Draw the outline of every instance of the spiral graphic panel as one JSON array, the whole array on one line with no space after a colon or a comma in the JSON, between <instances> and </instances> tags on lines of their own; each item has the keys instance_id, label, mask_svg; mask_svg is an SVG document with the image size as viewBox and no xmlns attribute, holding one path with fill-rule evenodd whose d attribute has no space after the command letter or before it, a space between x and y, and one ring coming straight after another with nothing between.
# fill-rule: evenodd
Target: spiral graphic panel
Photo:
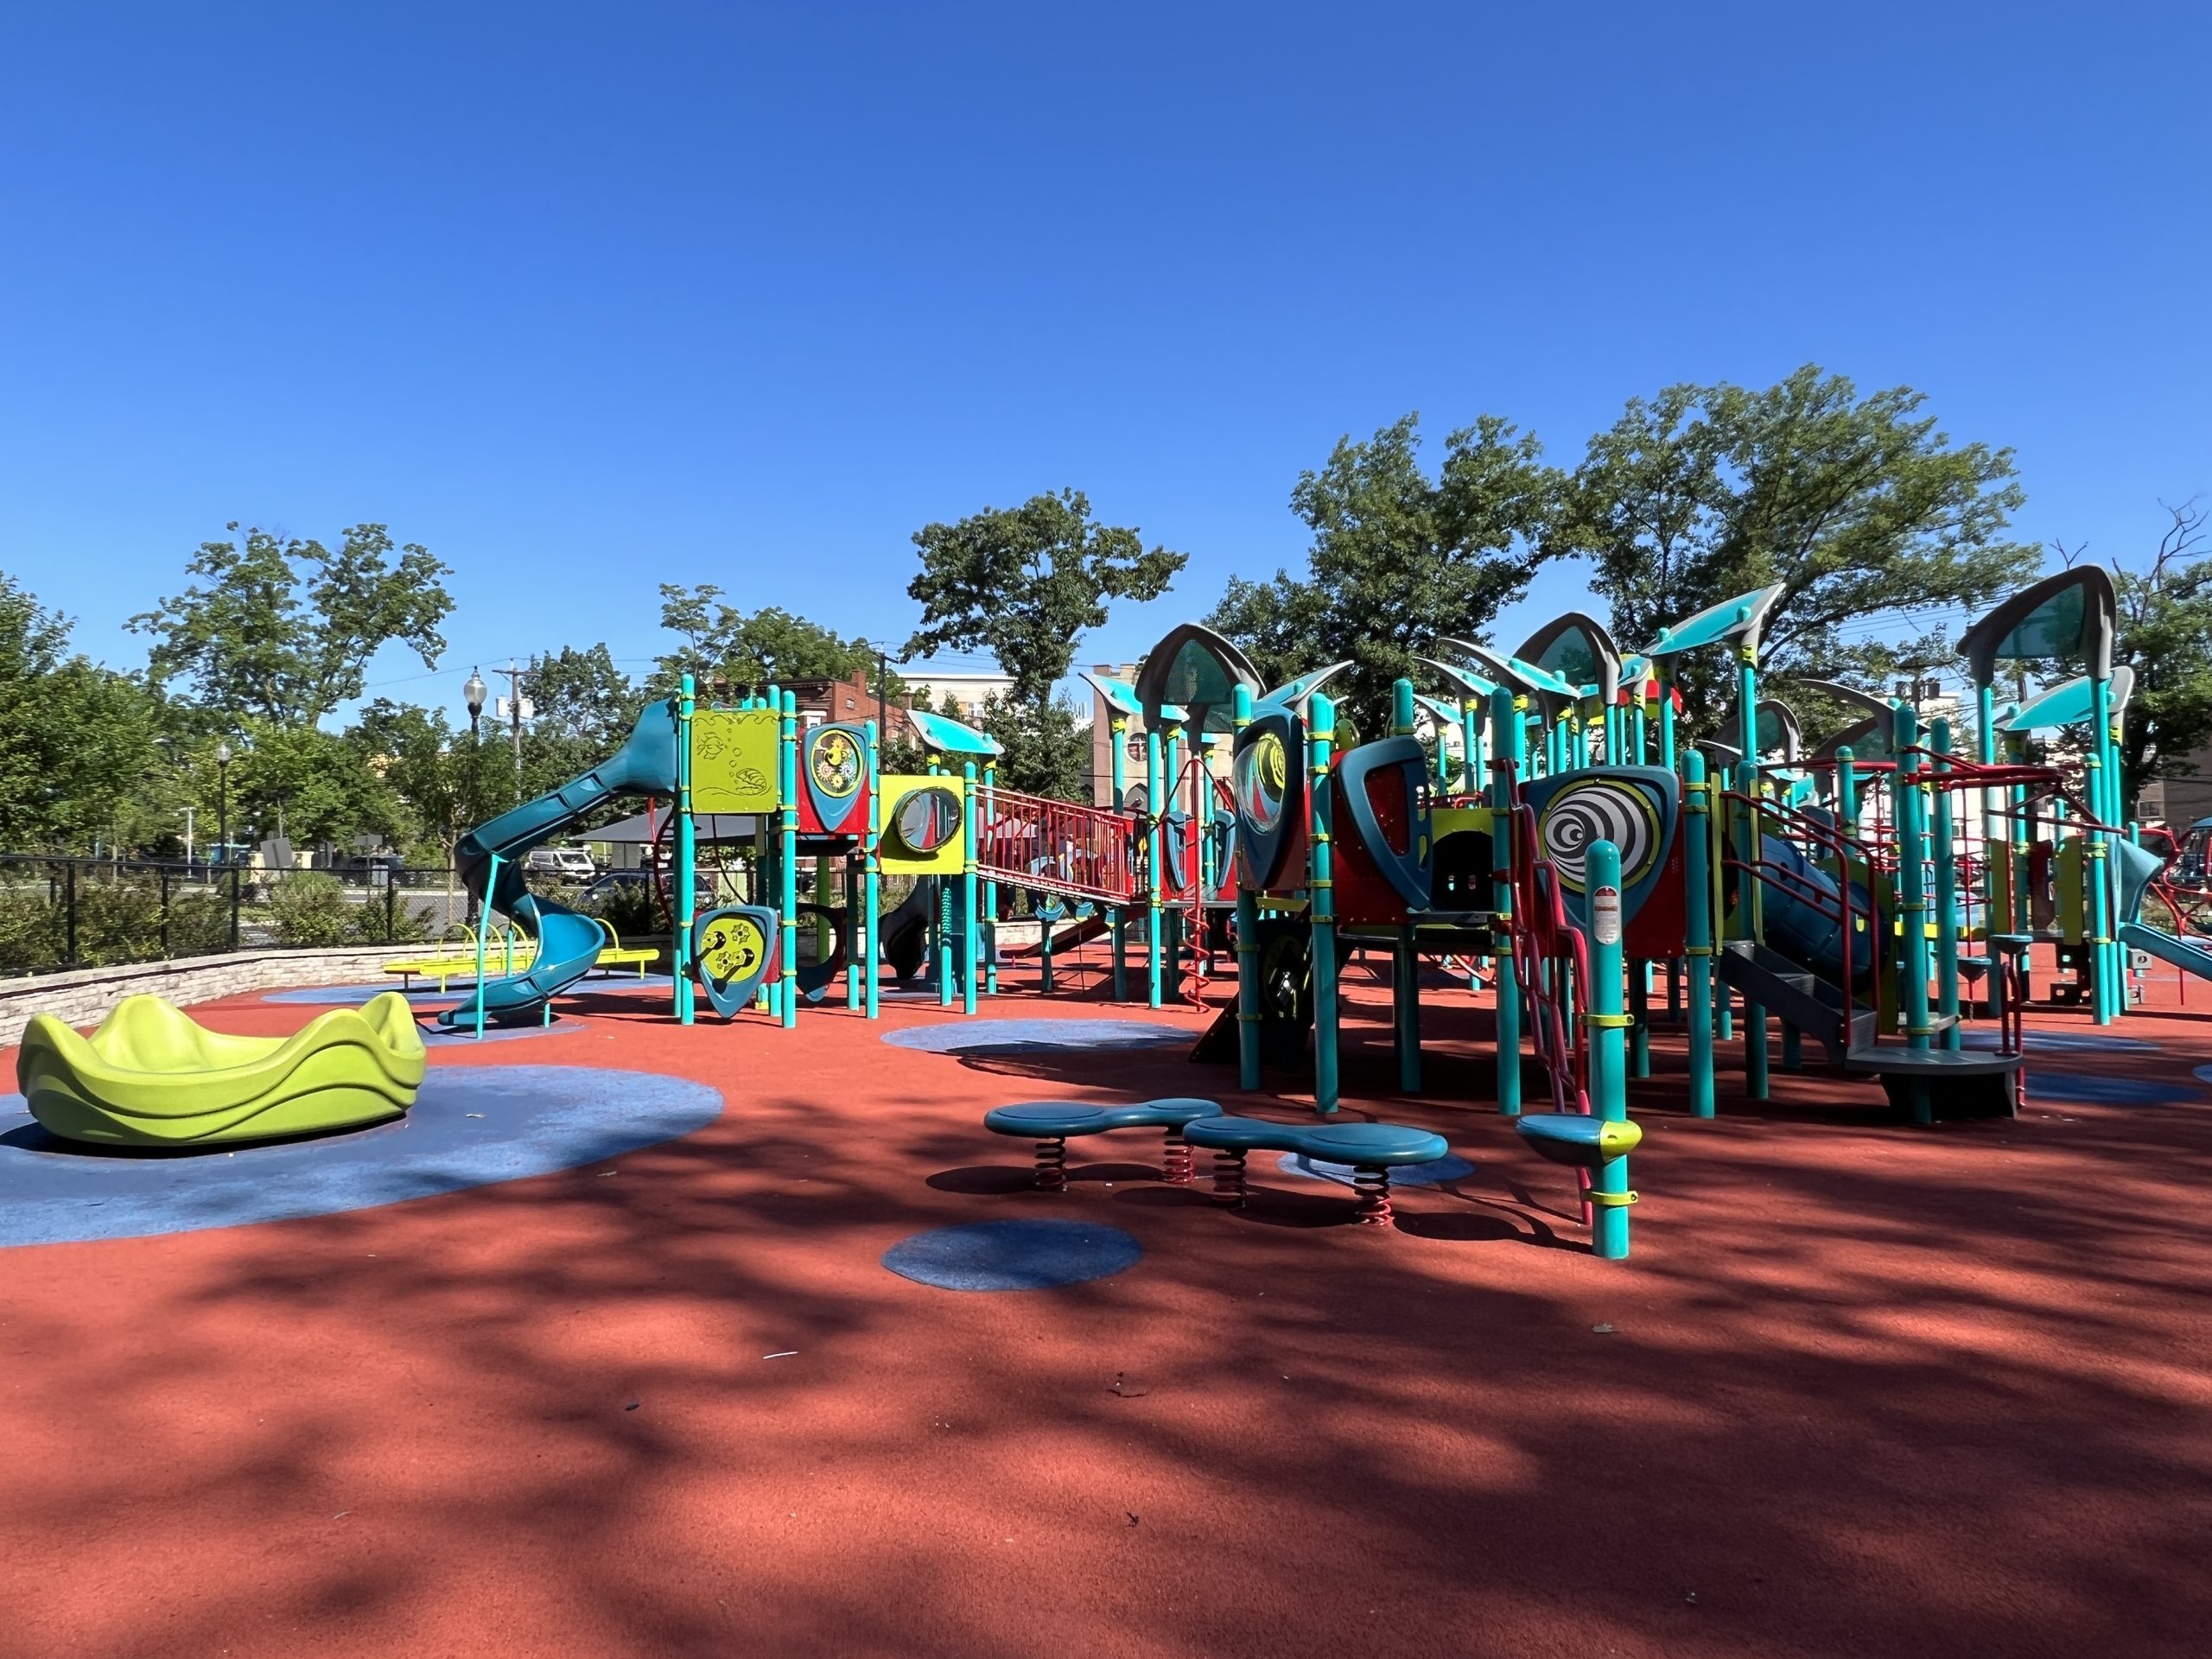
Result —
<instances>
[{"instance_id":1,"label":"spiral graphic panel","mask_svg":"<svg viewBox=\"0 0 2212 1659\"><path fill-rule=\"evenodd\" d=\"M1586 918L1586 873L1588 849L1600 839L1611 842L1621 854L1623 920L1630 920L1653 892L1675 840L1678 785L1673 775L1659 768L1592 768L1533 781L1525 787L1524 798L1535 815L1537 839L1541 855L1554 865L1570 912L1580 925Z\"/></svg>"}]
</instances>

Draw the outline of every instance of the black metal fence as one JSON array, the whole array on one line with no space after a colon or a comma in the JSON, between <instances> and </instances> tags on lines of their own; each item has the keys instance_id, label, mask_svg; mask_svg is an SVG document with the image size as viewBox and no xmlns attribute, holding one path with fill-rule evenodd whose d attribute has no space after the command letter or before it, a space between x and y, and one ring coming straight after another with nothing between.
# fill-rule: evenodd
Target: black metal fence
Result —
<instances>
[{"instance_id":1,"label":"black metal fence","mask_svg":"<svg viewBox=\"0 0 2212 1659\"><path fill-rule=\"evenodd\" d=\"M72 968L118 965L246 950L392 944L438 940L471 918L469 900L451 870L369 865L339 870L265 870L193 862L0 855L0 975L18 976Z\"/></svg>"}]
</instances>

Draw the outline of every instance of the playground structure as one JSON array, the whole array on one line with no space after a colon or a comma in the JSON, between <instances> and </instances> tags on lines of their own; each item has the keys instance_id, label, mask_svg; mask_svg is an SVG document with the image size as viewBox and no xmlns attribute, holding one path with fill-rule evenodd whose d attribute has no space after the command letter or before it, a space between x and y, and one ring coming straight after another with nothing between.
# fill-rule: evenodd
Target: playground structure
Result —
<instances>
[{"instance_id":1,"label":"playground structure","mask_svg":"<svg viewBox=\"0 0 2212 1659\"><path fill-rule=\"evenodd\" d=\"M1628 1251L1629 1079L1648 1076L1655 1021L1687 1031L1688 1115L1713 1116L1719 1045L1740 1042L1746 1096L1768 1098L1775 1071L1803 1070L1807 1039L1840 1073L1867 1078L1908 1119L2018 1111L2033 948L2056 947L2061 982L2103 1025L2124 1012L2130 950L2212 978L2186 871L2119 823L2113 729L2132 687L2111 662L2113 591L2094 567L2044 580L1991 610L1962 641L1978 696L1975 756L1958 753L1948 722L1844 685L1815 685L1856 716L1808 755L1796 713L1759 683L1759 637L1780 589L1742 594L1675 625L1632 654L1580 612L1554 619L1513 652L1449 638L1422 664L1443 696L1398 680L1383 736L1342 744L1325 665L1270 690L1236 645L1196 623L1173 629L1147 658L1135 685L1095 679L1113 726L1112 807L1084 806L999 788L996 741L954 720L918 714L928 770L883 775L873 721L801 726L793 695L777 688L726 706L700 701L693 683L646 709L607 763L472 831L459 856L478 915L474 952L393 964L392 971L469 987L437 1020L450 1033L550 1021L554 1001L597 967L646 965L602 923L526 886L523 855L624 796L664 804L675 1020L762 1018L788 1031L842 987L847 1011L880 1017L885 967L968 1014L1000 987L999 920L1016 893L1039 919L1041 987L1052 990L1056 926L1109 940L1112 998L1205 1004L1222 957L1235 961L1234 988L1192 1057L1234 1064L1247 1091L1274 1071L1310 1078L1313 1111L1328 1122L1342 1106L1343 969L1369 953L1388 958L1398 1088L1421 1091L1424 996L1487 997L1494 1020L1496 1105L1540 1155L1572 1168L1598 1255ZM194 1074L321 1063L232 1052L141 1013L92 1042L41 1033L41 1077L93 1077L103 1040L183 1085ZM1724 655L1735 695L1713 730L1688 743L1677 671L1696 652ZM1191 1143L1313 1153L1291 1131L1169 1102ZM383 1109L361 1101L289 1116L257 1109L190 1134L271 1135L372 1120ZM1388 1218L1388 1171L1428 1145L1422 1131L1370 1123L1363 1217ZM2000 664L2088 667L2018 704L1996 699ZM1062 1104L1039 1154L1125 1119ZM88 1139L125 1138L118 1122L53 1107ZM2056 737L2079 749L2079 782L2031 745ZM1141 794L1126 774L1129 725L1145 727ZM701 820L718 855L702 888ZM1993 1024L1990 1041L1965 1040L1977 1014ZM912 883L887 911L887 883Z\"/></svg>"}]
</instances>

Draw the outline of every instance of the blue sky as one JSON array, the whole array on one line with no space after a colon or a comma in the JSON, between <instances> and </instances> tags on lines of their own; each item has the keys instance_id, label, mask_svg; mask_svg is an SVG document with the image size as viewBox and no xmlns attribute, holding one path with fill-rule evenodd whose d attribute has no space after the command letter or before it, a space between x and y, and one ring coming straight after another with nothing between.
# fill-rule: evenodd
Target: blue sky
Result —
<instances>
[{"instance_id":1,"label":"blue sky","mask_svg":"<svg viewBox=\"0 0 2212 1659\"><path fill-rule=\"evenodd\" d=\"M2158 502L2212 489L2207 137L2197 108L2212 15L2198 5L1166 6L12 7L0 30L0 565L79 618L83 646L121 665L143 660L122 619L176 587L190 550L234 518L305 536L376 518L448 559L461 603L442 674L389 652L371 676L387 694L453 703L472 663L604 639L626 660L661 649L655 583L704 582L869 636L906 636L913 528L1064 485L1192 558L1175 592L1086 642L1081 660L1128 656L1244 575L1302 557L1289 487L1334 442L1419 409L1433 436L1493 410L1532 429L1567 462L1629 397L1681 379L1768 383L1803 362L1923 391L1951 433L2014 447L2031 499L2018 530L2132 555L2156 540ZM1510 639L1586 592L1561 569L1499 628Z\"/></svg>"}]
</instances>

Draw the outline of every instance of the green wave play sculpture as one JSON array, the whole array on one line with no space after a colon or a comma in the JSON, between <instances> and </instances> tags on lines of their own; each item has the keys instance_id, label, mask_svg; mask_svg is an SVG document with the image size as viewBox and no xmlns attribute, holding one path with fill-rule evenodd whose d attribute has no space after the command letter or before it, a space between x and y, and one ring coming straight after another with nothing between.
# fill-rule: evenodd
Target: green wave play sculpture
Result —
<instances>
[{"instance_id":1,"label":"green wave play sculpture","mask_svg":"<svg viewBox=\"0 0 2212 1659\"><path fill-rule=\"evenodd\" d=\"M358 1009L334 1008L289 1038L236 1036L212 1032L162 998L144 994L124 998L88 1039L52 1014L34 1016L25 1030L16 1063L19 1086L35 1118L50 1132L64 1139L110 1145L181 1146L260 1140L357 1128L401 1116L412 1105L426 1070L425 1047L404 997L385 992Z\"/></svg>"}]
</instances>

